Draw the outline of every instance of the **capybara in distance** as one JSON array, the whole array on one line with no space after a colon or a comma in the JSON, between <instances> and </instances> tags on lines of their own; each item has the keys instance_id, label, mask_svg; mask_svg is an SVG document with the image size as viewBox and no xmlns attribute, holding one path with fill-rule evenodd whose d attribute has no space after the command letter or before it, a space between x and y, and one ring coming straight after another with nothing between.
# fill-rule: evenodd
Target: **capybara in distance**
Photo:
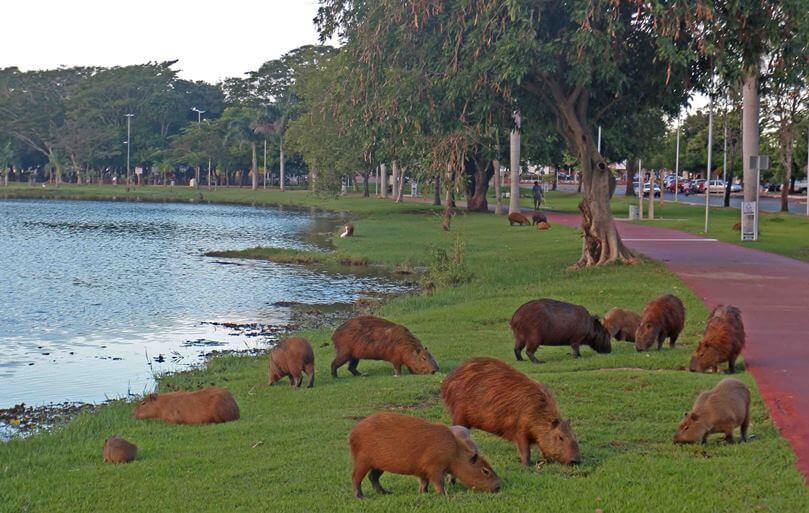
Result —
<instances>
[{"instance_id":1,"label":"capybara in distance","mask_svg":"<svg viewBox=\"0 0 809 513\"><path fill-rule=\"evenodd\" d=\"M361 483L367 474L375 491L384 494L388 493L380 484L379 479L383 472L417 476L420 480L420 493L427 492L428 484L432 484L438 494L444 493L444 476L449 473L467 487L478 491L497 492L501 486L501 481L486 459L481 456L474 445L454 433L448 426L438 423L432 423L416 417L388 412L375 414L360 421L349 434L349 442L353 467L352 480L355 497L362 499Z\"/></svg>"},{"instance_id":2,"label":"capybara in distance","mask_svg":"<svg viewBox=\"0 0 809 513\"><path fill-rule=\"evenodd\" d=\"M375 316L365 315L350 319L337 328L332 336L336 354L331 366L332 375L337 378L337 369L348 362L348 370L355 376L360 374L357 368L360 359L380 360L389 361L393 366L396 377L401 374L401 367L405 365L412 374L429 374L439 370L438 364L430 353L406 327Z\"/></svg>"},{"instance_id":3,"label":"capybara in distance","mask_svg":"<svg viewBox=\"0 0 809 513\"><path fill-rule=\"evenodd\" d=\"M627 341L634 342L636 331L640 323L641 316L635 312L619 308L613 308L604 315L604 326L613 338L620 341Z\"/></svg>"},{"instance_id":4,"label":"capybara in distance","mask_svg":"<svg viewBox=\"0 0 809 513\"><path fill-rule=\"evenodd\" d=\"M516 443L523 464L530 465L531 444L536 444L545 458L565 464L578 464L581 460L580 449L569 422L562 419L552 394L544 385L532 380L509 365L492 358L472 358L456 368L442 383L441 397L451 416L453 424L486 431Z\"/></svg>"},{"instance_id":5,"label":"capybara in distance","mask_svg":"<svg viewBox=\"0 0 809 513\"><path fill-rule=\"evenodd\" d=\"M706 443L708 435L715 433L724 433L726 442L733 442L733 431L737 426L741 426L741 440L746 442L749 423L749 416L750 394L746 385L740 381L732 378L726 378L719 382L714 388L699 395L690 412L687 412L678 427L674 439L674 443Z\"/></svg>"},{"instance_id":6,"label":"capybara in distance","mask_svg":"<svg viewBox=\"0 0 809 513\"><path fill-rule=\"evenodd\" d=\"M521 226L525 225L529 225L531 224L527 217L521 213L517 212L513 212L508 215L508 219L510 226L513 226L515 223Z\"/></svg>"},{"instance_id":7,"label":"capybara in distance","mask_svg":"<svg viewBox=\"0 0 809 513\"><path fill-rule=\"evenodd\" d=\"M537 211L532 214L532 224L537 225L540 223L548 223L548 220L546 215L542 212Z\"/></svg>"},{"instance_id":8,"label":"capybara in distance","mask_svg":"<svg viewBox=\"0 0 809 513\"><path fill-rule=\"evenodd\" d=\"M536 225L538 230L549 230L550 228L550 224L546 222L541 222Z\"/></svg>"},{"instance_id":9,"label":"capybara in distance","mask_svg":"<svg viewBox=\"0 0 809 513\"><path fill-rule=\"evenodd\" d=\"M268 384L272 385L288 375L292 386L300 387L302 380L302 373L306 373L309 379L307 387L311 388L314 384L314 357L313 350L309 342L301 337L294 336L286 339L279 343L270 354L268 366Z\"/></svg>"},{"instance_id":10,"label":"capybara in distance","mask_svg":"<svg viewBox=\"0 0 809 513\"><path fill-rule=\"evenodd\" d=\"M343 238L353 236L354 230L354 225L351 223L347 223L343 228L343 230L340 235L340 238Z\"/></svg>"},{"instance_id":11,"label":"capybara in distance","mask_svg":"<svg viewBox=\"0 0 809 513\"><path fill-rule=\"evenodd\" d=\"M528 358L534 363L541 363L534 355L539 346L544 345L558 346L563 345L571 345L573 357L580 357L580 345L588 345L599 353L611 353L610 335L596 316L591 315L584 307L551 299L540 299L527 302L517 309L509 323L515 337L515 345L514 352L517 360L522 361L522 351L525 347Z\"/></svg>"},{"instance_id":12,"label":"capybara in distance","mask_svg":"<svg viewBox=\"0 0 809 513\"><path fill-rule=\"evenodd\" d=\"M109 436L106 440L103 446L103 461L106 463L123 463L132 461L136 459L137 451L137 446L129 442L122 438L115 436Z\"/></svg>"},{"instance_id":13,"label":"capybara in distance","mask_svg":"<svg viewBox=\"0 0 809 513\"><path fill-rule=\"evenodd\" d=\"M676 341L684 326L685 318L685 311L682 301L677 297L671 294L666 294L647 302L638 327L635 334L635 348L638 352L648 350L656 341L658 350L660 350L665 339L669 338L670 347L675 347Z\"/></svg>"},{"instance_id":14,"label":"capybara in distance","mask_svg":"<svg viewBox=\"0 0 809 513\"><path fill-rule=\"evenodd\" d=\"M714 372L718 372L718 364L728 361L728 373L735 373L735 363L745 344L745 334L740 309L730 305L718 305L709 316L703 336L698 346L693 352L689 367L690 371L701 372L711 368Z\"/></svg>"},{"instance_id":15,"label":"capybara in distance","mask_svg":"<svg viewBox=\"0 0 809 513\"><path fill-rule=\"evenodd\" d=\"M198 424L219 423L237 420L240 416L239 408L233 396L228 390L218 387L208 387L193 392L181 391L159 394L151 393L134 409L134 416L138 419L147 419L158 418L174 424Z\"/></svg>"}]
</instances>

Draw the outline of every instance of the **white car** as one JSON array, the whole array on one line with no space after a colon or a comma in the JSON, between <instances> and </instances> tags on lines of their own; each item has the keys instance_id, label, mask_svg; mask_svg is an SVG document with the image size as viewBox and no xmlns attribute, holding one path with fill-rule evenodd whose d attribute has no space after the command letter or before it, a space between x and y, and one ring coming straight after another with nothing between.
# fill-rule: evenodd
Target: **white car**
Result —
<instances>
[{"instance_id":1,"label":"white car","mask_svg":"<svg viewBox=\"0 0 809 513\"><path fill-rule=\"evenodd\" d=\"M805 193L809 187L809 182L807 178L803 178L805 179L796 180L794 185L794 189L796 193Z\"/></svg>"},{"instance_id":2,"label":"white car","mask_svg":"<svg viewBox=\"0 0 809 513\"><path fill-rule=\"evenodd\" d=\"M661 189L658 184L654 183L654 197L660 197L661 193ZM643 194L645 197L649 197L650 187L649 183L644 183ZM634 181L633 185L633 189L636 195L638 194L638 189L639 183Z\"/></svg>"},{"instance_id":3,"label":"white car","mask_svg":"<svg viewBox=\"0 0 809 513\"><path fill-rule=\"evenodd\" d=\"M731 189L730 189L732 193L741 192L742 192L743 188L741 184L739 184L733 183L735 184L731 184Z\"/></svg>"},{"instance_id":4,"label":"white car","mask_svg":"<svg viewBox=\"0 0 809 513\"><path fill-rule=\"evenodd\" d=\"M726 189L726 184L724 180L711 180L706 184L710 192L722 192Z\"/></svg>"}]
</instances>

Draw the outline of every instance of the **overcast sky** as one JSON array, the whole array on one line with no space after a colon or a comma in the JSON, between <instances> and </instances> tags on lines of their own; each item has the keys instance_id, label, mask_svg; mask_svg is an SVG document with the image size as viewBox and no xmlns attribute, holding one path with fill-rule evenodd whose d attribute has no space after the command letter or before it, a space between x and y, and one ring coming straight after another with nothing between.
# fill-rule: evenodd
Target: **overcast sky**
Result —
<instances>
[{"instance_id":1,"label":"overcast sky","mask_svg":"<svg viewBox=\"0 0 809 513\"><path fill-rule=\"evenodd\" d=\"M0 31L0 67L15 66L27 70L82 65L110 66L179 59L177 67L182 78L214 82L232 76L240 76L296 47L317 42L317 34L312 22L317 9L317 0L142 0L132 1L110 0L0 0L0 17L3 21Z\"/></svg>"}]
</instances>

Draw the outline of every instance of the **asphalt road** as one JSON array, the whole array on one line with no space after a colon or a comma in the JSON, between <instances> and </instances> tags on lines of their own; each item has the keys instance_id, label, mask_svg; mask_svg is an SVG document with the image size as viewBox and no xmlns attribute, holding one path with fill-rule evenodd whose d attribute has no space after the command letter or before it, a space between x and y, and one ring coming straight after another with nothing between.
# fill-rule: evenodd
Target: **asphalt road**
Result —
<instances>
[{"instance_id":1,"label":"asphalt road","mask_svg":"<svg viewBox=\"0 0 809 513\"><path fill-rule=\"evenodd\" d=\"M760 207L761 211L770 212L780 212L780 198L762 196L760 199L761 204ZM790 213L806 215L806 203L805 199L801 200L793 199L794 197L789 200L789 207ZM686 203L701 205L705 205L705 198L704 194L684 196L681 192L678 196L678 201ZM710 204L713 206L721 206L723 203L723 194L718 192L710 194ZM730 206L736 208L741 208L742 198L741 194L731 195L730 202ZM674 201L674 193L665 192L663 198L667 201ZM616 195L623 195L625 191L625 186L619 185L616 189ZM572 186L569 190L576 190Z\"/></svg>"}]
</instances>

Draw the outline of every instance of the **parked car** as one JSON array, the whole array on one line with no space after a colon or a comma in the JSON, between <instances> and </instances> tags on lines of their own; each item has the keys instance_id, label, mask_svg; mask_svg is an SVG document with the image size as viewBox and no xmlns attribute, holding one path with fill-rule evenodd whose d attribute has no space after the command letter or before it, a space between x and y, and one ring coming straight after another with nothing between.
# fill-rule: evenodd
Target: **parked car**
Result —
<instances>
[{"instance_id":1,"label":"parked car","mask_svg":"<svg viewBox=\"0 0 809 513\"><path fill-rule=\"evenodd\" d=\"M698 193L704 192L705 188L705 180L703 179L697 179L692 182L691 188L691 192Z\"/></svg>"},{"instance_id":2,"label":"parked car","mask_svg":"<svg viewBox=\"0 0 809 513\"><path fill-rule=\"evenodd\" d=\"M650 192L650 186L648 183L644 183L643 192L644 197L648 197ZM660 197L662 191L661 190L658 184L654 184L654 197ZM633 182L633 189L636 195L638 194L638 182Z\"/></svg>"},{"instance_id":3,"label":"parked car","mask_svg":"<svg viewBox=\"0 0 809 513\"><path fill-rule=\"evenodd\" d=\"M709 180L708 183L708 187L710 192L723 192L726 187L725 181L721 180ZM704 185L703 190L704 192Z\"/></svg>"},{"instance_id":4,"label":"parked car","mask_svg":"<svg viewBox=\"0 0 809 513\"><path fill-rule=\"evenodd\" d=\"M742 192L743 188L741 184L739 184L733 183L732 185L731 183L730 189L732 193Z\"/></svg>"},{"instance_id":5,"label":"parked car","mask_svg":"<svg viewBox=\"0 0 809 513\"><path fill-rule=\"evenodd\" d=\"M781 183L773 182L768 182L763 184L762 188L768 192L780 192L782 184Z\"/></svg>"},{"instance_id":6,"label":"parked car","mask_svg":"<svg viewBox=\"0 0 809 513\"><path fill-rule=\"evenodd\" d=\"M795 193L805 193L809 187L809 182L806 177L805 179L796 180L794 184L794 189Z\"/></svg>"}]
</instances>

